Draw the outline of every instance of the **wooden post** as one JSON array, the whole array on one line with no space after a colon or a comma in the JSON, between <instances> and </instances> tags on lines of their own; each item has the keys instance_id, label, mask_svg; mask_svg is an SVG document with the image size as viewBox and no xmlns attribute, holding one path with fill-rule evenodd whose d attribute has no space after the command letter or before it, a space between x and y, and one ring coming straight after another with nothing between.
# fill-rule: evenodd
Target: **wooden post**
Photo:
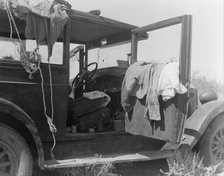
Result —
<instances>
[{"instance_id":1,"label":"wooden post","mask_svg":"<svg viewBox=\"0 0 224 176\"><path fill-rule=\"evenodd\" d=\"M69 62L70 44L70 20L69 18L64 28L63 33L63 39L64 37L63 42L63 64L65 64L68 69L67 69L69 74ZM68 73L68 78L69 80L69 75Z\"/></svg>"},{"instance_id":2,"label":"wooden post","mask_svg":"<svg viewBox=\"0 0 224 176\"><path fill-rule=\"evenodd\" d=\"M190 79L191 61L191 45L192 21L192 17L190 16L183 16L182 19L181 34L181 38L180 55L179 59L180 65L179 71L180 69L179 76L180 82L188 88L189 88L189 84L186 83L190 83Z\"/></svg>"},{"instance_id":3,"label":"wooden post","mask_svg":"<svg viewBox=\"0 0 224 176\"><path fill-rule=\"evenodd\" d=\"M132 41L131 46L131 64L134 64L132 63L137 62L137 48L138 44L137 35L136 33L132 33L132 39L131 43Z\"/></svg>"},{"instance_id":4,"label":"wooden post","mask_svg":"<svg viewBox=\"0 0 224 176\"><path fill-rule=\"evenodd\" d=\"M191 43L192 23L192 16L187 16L187 15L182 17L181 30L181 44L180 48L179 67L179 79L181 83L187 87L188 91L187 99L189 98L190 86L190 81L191 61ZM183 101L183 99L180 95L178 98L178 109L177 113L178 119L180 122L177 124L181 124L180 131L180 132L177 137L177 142L180 142L181 140L182 135L184 131L184 127L185 123L183 122L186 120L188 107L189 100Z\"/></svg>"},{"instance_id":5,"label":"wooden post","mask_svg":"<svg viewBox=\"0 0 224 176\"><path fill-rule=\"evenodd\" d=\"M84 66L86 67L88 64L88 45L85 45L85 59Z\"/></svg>"},{"instance_id":6,"label":"wooden post","mask_svg":"<svg viewBox=\"0 0 224 176\"><path fill-rule=\"evenodd\" d=\"M84 59L84 48L80 48L79 53L79 71L83 71L82 70L84 67L85 62Z\"/></svg>"}]
</instances>

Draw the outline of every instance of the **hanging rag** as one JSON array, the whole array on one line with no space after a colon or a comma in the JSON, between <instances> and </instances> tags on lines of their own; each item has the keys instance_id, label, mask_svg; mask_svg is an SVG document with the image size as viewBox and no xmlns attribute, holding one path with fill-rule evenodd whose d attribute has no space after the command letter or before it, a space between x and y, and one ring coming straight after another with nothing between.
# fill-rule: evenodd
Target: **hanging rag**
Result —
<instances>
[{"instance_id":1,"label":"hanging rag","mask_svg":"<svg viewBox=\"0 0 224 176\"><path fill-rule=\"evenodd\" d=\"M121 102L123 109L127 112L131 112L133 109L136 99L136 93L139 88L140 84L139 81L138 81L141 74L146 67L144 67L150 63L142 62L136 62L128 68L125 74L125 76L122 83L121 94Z\"/></svg>"},{"instance_id":2,"label":"hanging rag","mask_svg":"<svg viewBox=\"0 0 224 176\"><path fill-rule=\"evenodd\" d=\"M68 19L68 16L66 12L66 9L71 8L70 4L64 2L66 1L60 0L31 0L33 1L25 0L10 0L10 4L13 11L15 15L21 19L25 19L26 21L25 36L30 39L35 39L37 43L37 46L42 45L47 45L48 47L48 59L52 55L52 51L54 43L55 43Z\"/></svg>"},{"instance_id":3,"label":"hanging rag","mask_svg":"<svg viewBox=\"0 0 224 176\"><path fill-rule=\"evenodd\" d=\"M158 97L158 82L161 71L163 68L165 64L157 63L136 62L128 68L127 73L126 71L125 77L122 84L121 101L123 107L126 112L131 112L129 111L133 110L134 104L137 98L142 100L145 96L146 97L145 102L145 111L144 116L149 119L152 120L161 120L160 115Z\"/></svg>"},{"instance_id":4,"label":"hanging rag","mask_svg":"<svg viewBox=\"0 0 224 176\"><path fill-rule=\"evenodd\" d=\"M159 104L158 96L157 91L158 93L158 84L160 75L162 70L165 65L166 64L162 64L154 63L155 64L151 64L151 67L149 73L149 79L147 74L146 80L147 79L148 79L148 83L146 83L148 86L146 97L146 101L145 104L146 108L145 110L144 117L149 118L147 119L159 121L161 120Z\"/></svg>"},{"instance_id":5,"label":"hanging rag","mask_svg":"<svg viewBox=\"0 0 224 176\"><path fill-rule=\"evenodd\" d=\"M53 46L60 34L63 29L63 27L66 23L68 19L68 15L67 15L66 11L62 10L61 6L59 4L55 4L54 6L53 4L53 10L51 14L50 15L50 19L48 18L44 18L33 13L30 13L26 15L26 24L25 35L27 38L36 39L37 45L37 46L42 45L47 45L48 47L48 58L50 58L52 54L52 52Z\"/></svg>"}]
</instances>

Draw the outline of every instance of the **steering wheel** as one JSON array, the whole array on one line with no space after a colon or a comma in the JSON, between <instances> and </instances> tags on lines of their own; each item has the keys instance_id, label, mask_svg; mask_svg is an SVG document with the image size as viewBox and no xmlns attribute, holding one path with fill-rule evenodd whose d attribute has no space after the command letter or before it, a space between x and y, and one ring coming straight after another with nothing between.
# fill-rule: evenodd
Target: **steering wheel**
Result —
<instances>
[{"instance_id":1,"label":"steering wheel","mask_svg":"<svg viewBox=\"0 0 224 176\"><path fill-rule=\"evenodd\" d=\"M93 62L89 64L80 71L76 76L72 82L71 87L73 88L71 89L76 89L80 87L84 84L84 81L87 82L90 80L91 80L91 79L96 72L97 68L98 68L98 64L95 62ZM95 65L94 69L90 71L88 71L88 68L93 65L94 65Z\"/></svg>"}]
</instances>

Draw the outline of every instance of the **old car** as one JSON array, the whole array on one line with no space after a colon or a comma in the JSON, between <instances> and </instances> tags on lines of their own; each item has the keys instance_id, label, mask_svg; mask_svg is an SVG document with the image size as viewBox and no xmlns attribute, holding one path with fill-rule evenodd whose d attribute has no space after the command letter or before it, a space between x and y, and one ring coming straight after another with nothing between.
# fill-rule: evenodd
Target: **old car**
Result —
<instances>
[{"instance_id":1,"label":"old car","mask_svg":"<svg viewBox=\"0 0 224 176\"><path fill-rule=\"evenodd\" d=\"M192 15L185 15L162 21L139 28L135 26L104 17L97 14L67 9L68 19L56 41L57 48L52 50L52 56L49 62L36 52L34 59L32 53L27 61L23 59L24 52L29 53L34 50L29 50L27 43L35 45L35 38L27 38L25 34L26 20L22 20L4 9L0 11L0 37L6 51L11 46L9 52L14 53L13 45L20 53L2 56L0 60L0 145L0 175L7 176L31 176L35 162L42 169L51 169L83 166L87 164L110 162L115 163L154 160L171 156L175 150L179 150L184 144L201 152L207 165L224 161L223 139L224 133L224 102L212 97L207 99L203 104L198 105L197 89L190 87L191 48ZM128 129L143 116L145 106L140 100L136 100L131 116L131 122L121 105L121 87L127 67L137 61L138 41L148 39L148 32L172 26L177 24L181 25L179 68L179 80L188 90L184 95L177 95L168 102L160 102L160 106L163 110L163 119L153 125L149 123L147 135L139 133L133 133ZM111 67L98 69L98 63L94 62L89 63L88 52L94 48L109 47L131 41L131 54L126 67ZM70 58L77 54L79 58L79 72L75 78L69 78ZM78 44L79 46L70 51L71 44ZM142 124L147 123L143 118ZM27 63L29 67L24 67Z\"/></svg>"}]
</instances>

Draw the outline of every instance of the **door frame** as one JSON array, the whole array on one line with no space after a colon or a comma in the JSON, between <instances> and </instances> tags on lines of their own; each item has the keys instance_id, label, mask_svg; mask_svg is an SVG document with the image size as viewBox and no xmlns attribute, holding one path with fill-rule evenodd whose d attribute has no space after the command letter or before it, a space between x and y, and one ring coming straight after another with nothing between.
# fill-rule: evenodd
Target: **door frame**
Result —
<instances>
[{"instance_id":1,"label":"door frame","mask_svg":"<svg viewBox=\"0 0 224 176\"><path fill-rule=\"evenodd\" d=\"M131 64L138 61L137 60L137 52L138 48L139 34L147 32L154 31L159 29L168 27L173 26L179 24L181 25L181 38L180 45L179 66L179 77L180 83L184 85L187 89L188 90L187 97L189 97L190 74L191 66L191 47L192 25L192 15L183 15L185 16L181 16L165 20L148 25L134 29L132 31L131 52ZM177 136L177 143L180 143L183 134L185 121L186 119L186 113L181 112L183 111L178 110L176 114L178 117L177 119L181 121L177 124L180 124ZM181 101L181 97L179 97L178 100L178 106L180 109L184 109L183 108L187 110L188 105L188 101Z\"/></svg>"}]
</instances>

